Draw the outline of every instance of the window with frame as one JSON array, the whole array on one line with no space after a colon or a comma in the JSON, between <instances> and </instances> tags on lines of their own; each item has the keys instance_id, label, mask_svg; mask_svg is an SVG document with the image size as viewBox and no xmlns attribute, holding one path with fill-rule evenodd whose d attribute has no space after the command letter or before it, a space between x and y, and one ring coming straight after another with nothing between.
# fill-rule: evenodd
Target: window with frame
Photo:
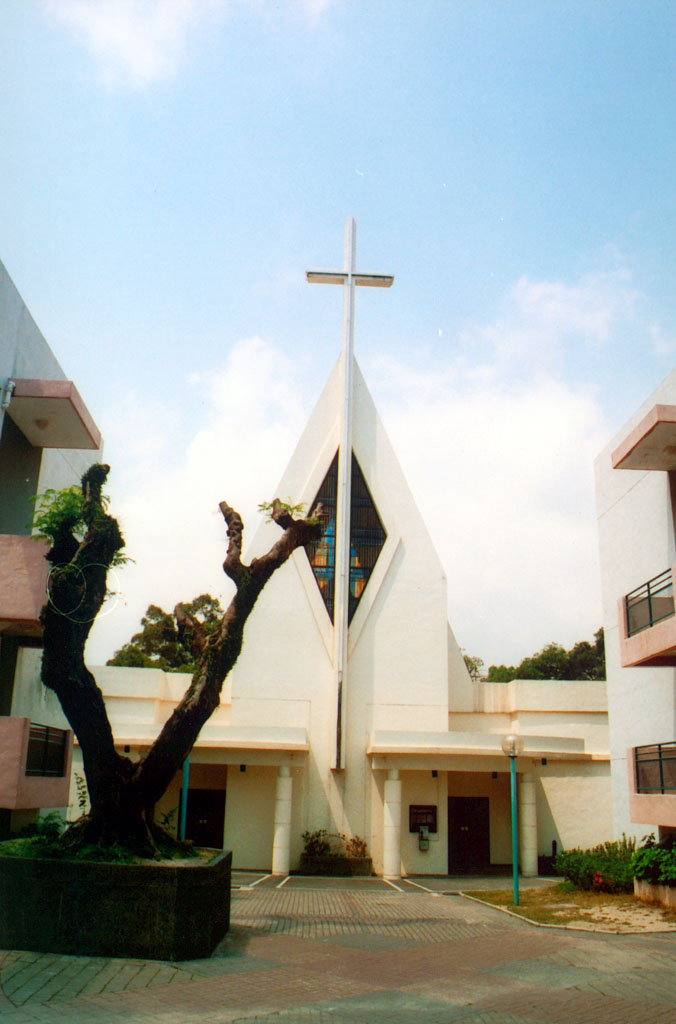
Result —
<instances>
[{"instance_id":1,"label":"window with frame","mask_svg":"<svg viewBox=\"0 0 676 1024\"><path fill-rule=\"evenodd\" d=\"M352 452L351 469L350 538L350 571L348 609L348 623L351 622L386 539L386 534L360 466ZM321 539L307 546L306 551L318 586L330 618L334 622L335 604L335 568L338 465L337 452L311 506L322 503L325 514L325 526Z\"/></svg>"}]
</instances>

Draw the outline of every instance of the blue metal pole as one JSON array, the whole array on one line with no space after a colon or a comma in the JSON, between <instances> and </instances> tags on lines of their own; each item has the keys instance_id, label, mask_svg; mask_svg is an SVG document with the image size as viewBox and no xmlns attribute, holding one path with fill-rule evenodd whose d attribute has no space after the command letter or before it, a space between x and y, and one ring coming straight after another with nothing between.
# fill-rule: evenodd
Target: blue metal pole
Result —
<instances>
[{"instance_id":1,"label":"blue metal pole","mask_svg":"<svg viewBox=\"0 0 676 1024\"><path fill-rule=\"evenodd\" d=\"M180 813L179 840L185 841L186 825L187 801L188 794L190 761L189 763L189 755L185 760L183 766L182 785L181 794Z\"/></svg>"},{"instance_id":2,"label":"blue metal pole","mask_svg":"<svg viewBox=\"0 0 676 1024\"><path fill-rule=\"evenodd\" d=\"M512 846L513 876L513 902L514 906L519 906L518 860L518 830L517 807L516 778L516 756L510 756L510 776L511 810Z\"/></svg>"}]
</instances>

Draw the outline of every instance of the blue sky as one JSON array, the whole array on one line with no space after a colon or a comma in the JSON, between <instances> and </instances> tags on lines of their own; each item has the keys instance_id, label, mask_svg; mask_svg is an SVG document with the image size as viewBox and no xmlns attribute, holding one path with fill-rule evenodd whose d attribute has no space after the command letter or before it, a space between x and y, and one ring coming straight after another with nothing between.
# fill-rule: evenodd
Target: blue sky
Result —
<instances>
[{"instance_id":1,"label":"blue sky","mask_svg":"<svg viewBox=\"0 0 676 1024\"><path fill-rule=\"evenodd\" d=\"M212 509L222 497L239 506L254 528L256 502L269 497L340 349L341 292L305 284L306 267L342 265L344 219L357 218L359 268L395 274L394 288L358 296L356 353L448 574L449 615L460 645L489 662L514 662L554 639L567 646L591 635L601 622L593 496L592 460L676 361L674 298L676 6L673 2L382 0L6 0L0 7L0 111L1 123L0 256L64 369L73 378L105 436L111 492L136 563L120 579L121 599L95 628L89 657L100 661L128 637L149 601L168 605L206 589L227 595L220 573L220 524Z\"/></svg>"}]
</instances>

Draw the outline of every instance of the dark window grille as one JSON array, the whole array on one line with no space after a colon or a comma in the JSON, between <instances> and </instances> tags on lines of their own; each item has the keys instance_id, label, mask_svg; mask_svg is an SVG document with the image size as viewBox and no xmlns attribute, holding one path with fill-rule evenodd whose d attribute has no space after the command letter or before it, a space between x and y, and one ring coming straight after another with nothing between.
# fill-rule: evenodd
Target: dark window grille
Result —
<instances>
[{"instance_id":1,"label":"dark window grille","mask_svg":"<svg viewBox=\"0 0 676 1024\"><path fill-rule=\"evenodd\" d=\"M662 744L643 745L634 749L636 787L636 793L669 793L676 792L676 741Z\"/></svg>"},{"instance_id":2,"label":"dark window grille","mask_svg":"<svg viewBox=\"0 0 676 1024\"><path fill-rule=\"evenodd\" d=\"M65 773L67 742L68 733L64 730L52 727L32 724L30 726L25 775L30 776L44 776L63 777Z\"/></svg>"},{"instance_id":3,"label":"dark window grille","mask_svg":"<svg viewBox=\"0 0 676 1024\"><path fill-rule=\"evenodd\" d=\"M386 540L386 534L358 462L353 453L351 469L350 554L350 578L349 589L348 622L351 621Z\"/></svg>"},{"instance_id":4,"label":"dark window grille","mask_svg":"<svg viewBox=\"0 0 676 1024\"><path fill-rule=\"evenodd\" d=\"M674 599L672 573L669 569L627 594L625 598L626 628L628 637L652 626L662 620L674 615Z\"/></svg>"},{"instance_id":5,"label":"dark window grille","mask_svg":"<svg viewBox=\"0 0 676 1024\"><path fill-rule=\"evenodd\" d=\"M348 607L348 624L352 619L386 539L386 534L362 472L353 453L351 467L350 549L350 573ZM338 456L337 452L311 507L321 502L326 516L326 525L321 539L307 546L306 551L330 618L334 621L335 599L335 562Z\"/></svg>"},{"instance_id":6,"label":"dark window grille","mask_svg":"<svg viewBox=\"0 0 676 1024\"><path fill-rule=\"evenodd\" d=\"M331 621L334 619L335 583L335 552L336 534L338 454L337 452L311 507L314 508L318 503L322 504L325 517L325 527L321 538L317 541L307 545L305 549Z\"/></svg>"}]
</instances>

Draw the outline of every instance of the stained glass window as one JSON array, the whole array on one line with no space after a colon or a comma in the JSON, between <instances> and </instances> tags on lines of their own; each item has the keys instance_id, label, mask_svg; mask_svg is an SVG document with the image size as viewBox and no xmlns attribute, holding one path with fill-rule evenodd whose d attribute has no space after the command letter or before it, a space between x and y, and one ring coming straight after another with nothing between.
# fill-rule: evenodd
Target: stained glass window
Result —
<instances>
[{"instance_id":1,"label":"stained glass window","mask_svg":"<svg viewBox=\"0 0 676 1024\"><path fill-rule=\"evenodd\" d=\"M358 462L353 453L351 469L350 550L350 573L348 615L348 623L352 619L386 539L386 534ZM313 503L313 507L320 501L325 508L326 524L322 538L307 547L306 551L330 618L334 621L335 589L335 558L338 454L336 454Z\"/></svg>"},{"instance_id":2,"label":"stained glass window","mask_svg":"<svg viewBox=\"0 0 676 1024\"><path fill-rule=\"evenodd\" d=\"M337 492L337 475L338 455L337 452L311 507L312 510L319 502L324 507L325 525L321 539L306 546L306 551L316 580L331 620L333 621L334 613L335 583L335 559Z\"/></svg>"}]
</instances>

